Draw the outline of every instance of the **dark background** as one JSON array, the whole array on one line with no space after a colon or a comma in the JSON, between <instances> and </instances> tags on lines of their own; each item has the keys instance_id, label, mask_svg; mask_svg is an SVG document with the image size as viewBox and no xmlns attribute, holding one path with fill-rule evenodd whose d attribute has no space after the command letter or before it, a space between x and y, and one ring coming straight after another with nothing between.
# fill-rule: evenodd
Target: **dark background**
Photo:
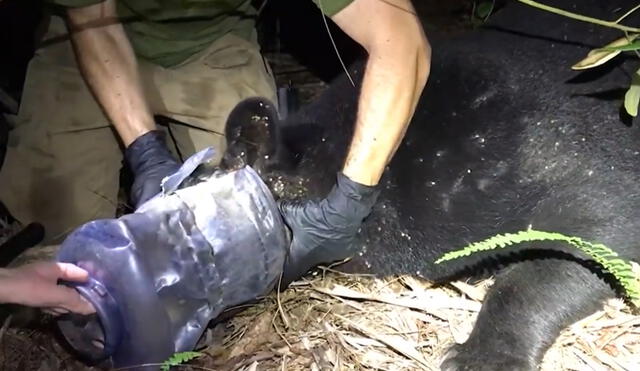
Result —
<instances>
[{"instance_id":1,"label":"dark background","mask_svg":"<svg viewBox=\"0 0 640 371\"><path fill-rule=\"evenodd\" d=\"M286 53L291 55L310 72L324 81L330 81L341 69L318 9L310 0L253 0L256 8L261 9L258 21L258 27L261 36L260 40L265 53ZM18 101L27 65L41 31L38 26L43 17L43 0L0 0L0 87ZM414 5L425 24L427 30L448 30L464 28L464 23L469 19L474 0L414 0ZM328 19L331 32L345 61L350 63L362 50Z\"/></svg>"}]
</instances>

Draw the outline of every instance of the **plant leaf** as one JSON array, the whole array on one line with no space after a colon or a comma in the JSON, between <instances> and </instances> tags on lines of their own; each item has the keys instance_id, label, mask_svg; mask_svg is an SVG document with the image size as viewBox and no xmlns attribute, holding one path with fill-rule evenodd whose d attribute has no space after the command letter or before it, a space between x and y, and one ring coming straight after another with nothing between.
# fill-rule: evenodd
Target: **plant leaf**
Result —
<instances>
[{"instance_id":1,"label":"plant leaf","mask_svg":"<svg viewBox=\"0 0 640 371\"><path fill-rule=\"evenodd\" d=\"M164 361L161 367L161 371L169 371L170 367L177 366L190 360L194 359L203 355L203 353L197 352L192 352L186 351L188 352L182 352L173 354L168 360Z\"/></svg>"},{"instance_id":2,"label":"plant leaf","mask_svg":"<svg viewBox=\"0 0 640 371\"><path fill-rule=\"evenodd\" d=\"M618 46L606 46L599 49L595 49L595 50L600 51L629 51L640 50L640 41L633 41L635 42L630 42L624 45Z\"/></svg>"},{"instance_id":3,"label":"plant leaf","mask_svg":"<svg viewBox=\"0 0 640 371\"><path fill-rule=\"evenodd\" d=\"M494 1L482 1L478 6L476 10L476 15L478 18L485 19L492 13L494 5Z\"/></svg>"},{"instance_id":4,"label":"plant leaf","mask_svg":"<svg viewBox=\"0 0 640 371\"><path fill-rule=\"evenodd\" d=\"M633 75L631 84L625 95L624 104L625 109L630 116L636 117L638 112L638 105L640 101L640 70L637 70Z\"/></svg>"},{"instance_id":5,"label":"plant leaf","mask_svg":"<svg viewBox=\"0 0 640 371\"><path fill-rule=\"evenodd\" d=\"M618 39L604 46L604 47L592 50L588 53L586 57L571 67L574 70L583 70L599 66L616 57L621 51L619 48L625 47L631 44L640 34L633 34L626 38L626 36Z\"/></svg>"},{"instance_id":6,"label":"plant leaf","mask_svg":"<svg viewBox=\"0 0 640 371\"><path fill-rule=\"evenodd\" d=\"M567 243L579 249L588 255L616 278L624 289L627 297L631 303L636 309L640 309L640 267L634 262L629 262L619 257L617 253L602 244L588 242L583 240L578 237L572 237L557 233L530 229L515 233L499 234L482 241L471 244L462 249L446 253L435 262L436 264L470 255L482 251L492 250L498 248L504 248L511 245L524 242L539 241L558 241Z\"/></svg>"}]
</instances>

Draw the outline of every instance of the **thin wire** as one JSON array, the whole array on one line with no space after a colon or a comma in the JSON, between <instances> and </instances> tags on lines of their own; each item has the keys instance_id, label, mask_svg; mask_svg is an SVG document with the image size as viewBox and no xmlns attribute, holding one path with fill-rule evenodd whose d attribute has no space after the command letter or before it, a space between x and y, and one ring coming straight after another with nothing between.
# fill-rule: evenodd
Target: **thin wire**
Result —
<instances>
[{"instance_id":1,"label":"thin wire","mask_svg":"<svg viewBox=\"0 0 640 371\"><path fill-rule=\"evenodd\" d=\"M322 2L322 0L318 0L322 18L326 29L333 46L333 47L340 62L352 85L353 86L355 87L355 84L350 74L349 73L347 68L340 54L336 44L334 40L327 22L326 17L324 14L324 8Z\"/></svg>"},{"instance_id":2,"label":"thin wire","mask_svg":"<svg viewBox=\"0 0 640 371\"><path fill-rule=\"evenodd\" d=\"M404 8L401 6L394 4L387 0L377 0L384 3L397 9L413 15L417 17L417 13L411 10Z\"/></svg>"}]
</instances>

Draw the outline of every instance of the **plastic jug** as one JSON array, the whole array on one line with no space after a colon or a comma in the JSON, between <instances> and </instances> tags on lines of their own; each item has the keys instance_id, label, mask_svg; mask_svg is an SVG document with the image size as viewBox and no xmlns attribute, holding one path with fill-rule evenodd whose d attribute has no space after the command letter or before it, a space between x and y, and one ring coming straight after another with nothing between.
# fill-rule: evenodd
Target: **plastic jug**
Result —
<instances>
[{"instance_id":1,"label":"plastic jug","mask_svg":"<svg viewBox=\"0 0 640 371\"><path fill-rule=\"evenodd\" d=\"M215 171L193 185L185 186L195 170L214 155L212 149L206 149L189 158L177 173L165 179L162 192L144 204L134 213L114 219L92 221L72 232L63 243L57 260L76 264L90 272L89 284L74 285L78 291L94 305L97 313L91 316L67 315L58 321L61 332L73 348L90 361L99 361L110 357L113 367L125 367L162 362L176 352L192 350L210 320L227 308L250 301L270 291L279 279L290 241L272 195L255 171L248 166L234 171Z\"/></svg>"}]
</instances>

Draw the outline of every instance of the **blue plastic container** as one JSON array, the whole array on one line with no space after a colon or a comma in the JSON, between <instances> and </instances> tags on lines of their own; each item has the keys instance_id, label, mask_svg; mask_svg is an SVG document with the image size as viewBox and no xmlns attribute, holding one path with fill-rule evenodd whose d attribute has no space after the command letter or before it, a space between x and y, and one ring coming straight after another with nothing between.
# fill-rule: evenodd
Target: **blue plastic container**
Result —
<instances>
[{"instance_id":1,"label":"blue plastic container","mask_svg":"<svg viewBox=\"0 0 640 371\"><path fill-rule=\"evenodd\" d=\"M58 256L58 261L73 263L87 270L91 278L89 284L75 285L78 291L94 305L98 314L90 316L68 315L58 321L62 334L81 355L93 362L110 358L113 367L125 367L162 362L176 352L192 350L209 322L227 308L250 301L269 292L279 279L290 241L275 202L268 188L250 167L228 172L218 171L192 186L179 188L197 167L212 156L212 150L205 150L191 157L174 176L166 179L163 192L140 207L136 212L117 219L99 220L88 223L75 230L64 242Z\"/></svg>"}]
</instances>

